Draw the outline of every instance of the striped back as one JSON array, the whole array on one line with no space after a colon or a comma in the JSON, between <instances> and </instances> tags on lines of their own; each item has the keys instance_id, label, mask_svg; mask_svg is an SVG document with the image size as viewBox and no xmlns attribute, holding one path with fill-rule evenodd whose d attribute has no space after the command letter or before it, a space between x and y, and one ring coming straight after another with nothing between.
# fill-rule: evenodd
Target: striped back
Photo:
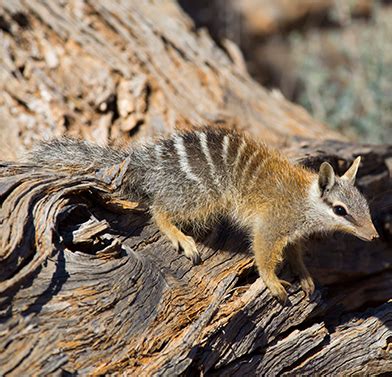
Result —
<instances>
[{"instance_id":1,"label":"striped back","mask_svg":"<svg viewBox=\"0 0 392 377\"><path fill-rule=\"evenodd\" d=\"M207 200L220 197L229 191L237 194L251 189L252 184L256 184L258 171L263 160L273 153L265 146L255 142L244 136L235 132L221 129L209 129L208 128L187 132L179 132L166 139L161 139L154 143L132 152L136 158L139 172L144 164L144 187L149 191L151 196L156 197L161 194L166 201L168 196L178 197L186 196L199 205L199 201Z\"/></svg>"}]
</instances>

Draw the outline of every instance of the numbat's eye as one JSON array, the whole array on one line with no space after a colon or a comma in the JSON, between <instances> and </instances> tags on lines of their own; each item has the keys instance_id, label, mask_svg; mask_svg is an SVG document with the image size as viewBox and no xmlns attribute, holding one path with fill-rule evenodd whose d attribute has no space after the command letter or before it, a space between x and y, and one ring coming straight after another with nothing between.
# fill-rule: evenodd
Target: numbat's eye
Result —
<instances>
[{"instance_id":1,"label":"numbat's eye","mask_svg":"<svg viewBox=\"0 0 392 377\"><path fill-rule=\"evenodd\" d=\"M337 205L333 207L333 210L336 215L341 216L345 216L347 215L347 211L346 210L343 206Z\"/></svg>"}]
</instances>

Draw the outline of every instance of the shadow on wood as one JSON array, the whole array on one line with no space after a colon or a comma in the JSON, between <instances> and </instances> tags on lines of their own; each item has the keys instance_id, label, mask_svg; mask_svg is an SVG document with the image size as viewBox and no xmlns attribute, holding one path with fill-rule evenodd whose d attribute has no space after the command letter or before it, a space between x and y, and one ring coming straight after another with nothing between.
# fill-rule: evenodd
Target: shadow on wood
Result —
<instances>
[{"instance_id":1,"label":"shadow on wood","mask_svg":"<svg viewBox=\"0 0 392 377\"><path fill-rule=\"evenodd\" d=\"M284 308L269 294L254 268L246 237L234 227L222 222L199 236L203 264L193 267L190 261L175 251L158 231L142 208L120 210L117 192L126 163L105 170L76 172L51 170L11 163L3 164L0 171L2 235L1 302L2 352L0 357L2 373L49 373L55 370L83 373L110 373L126 370L133 373L189 374L196 369L208 374L242 375L253 370L275 374L330 373L333 364L335 373L360 371L365 365L372 374L391 369L389 345L392 333L391 288L392 249L385 239L374 243L365 243L346 236L337 235L328 240L310 240L308 248L312 253L307 262L318 284L318 290L310 299L306 297L286 266L281 273L295 284L289 291L289 302ZM365 190L370 186L379 188L371 193L380 197L378 205L388 200L390 180L385 168L371 169L374 158L365 158L359 181ZM337 154L332 154L333 144L321 145L307 150L307 164L318 166L320 155L332 161L342 161L342 168L362 147L341 144ZM392 151L390 147L377 147L377 159L391 158ZM387 218L378 217L378 224L382 227ZM339 355L340 364L334 364L335 355Z\"/></svg>"}]
</instances>

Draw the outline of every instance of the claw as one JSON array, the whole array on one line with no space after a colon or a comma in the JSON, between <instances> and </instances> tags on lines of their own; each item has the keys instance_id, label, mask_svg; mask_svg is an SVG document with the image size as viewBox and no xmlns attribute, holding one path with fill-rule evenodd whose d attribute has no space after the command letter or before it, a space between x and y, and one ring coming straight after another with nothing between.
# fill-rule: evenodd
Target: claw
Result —
<instances>
[{"instance_id":1,"label":"claw","mask_svg":"<svg viewBox=\"0 0 392 377\"><path fill-rule=\"evenodd\" d=\"M201 262L201 257L199 253L199 252L195 253L191 256L192 260L193 265L199 265Z\"/></svg>"},{"instance_id":2,"label":"claw","mask_svg":"<svg viewBox=\"0 0 392 377\"><path fill-rule=\"evenodd\" d=\"M292 287L292 284L289 282L285 280L281 279L279 280L282 285L286 288L288 289Z\"/></svg>"},{"instance_id":3,"label":"claw","mask_svg":"<svg viewBox=\"0 0 392 377\"><path fill-rule=\"evenodd\" d=\"M271 294L278 299L278 300L282 305L283 306L285 305L287 301L288 295L282 283L282 280L275 279L272 281L264 281L270 291ZM291 284L285 281L284 281L285 283L289 284Z\"/></svg>"},{"instance_id":4,"label":"claw","mask_svg":"<svg viewBox=\"0 0 392 377\"><path fill-rule=\"evenodd\" d=\"M281 304L283 306L285 306L286 302L287 302L288 296L287 292L285 290L281 292L280 292L275 296Z\"/></svg>"},{"instance_id":5,"label":"claw","mask_svg":"<svg viewBox=\"0 0 392 377\"><path fill-rule=\"evenodd\" d=\"M311 277L308 277L301 279L300 283L302 288L306 295L306 296L310 297L314 292L315 290L315 286L313 281Z\"/></svg>"},{"instance_id":6,"label":"claw","mask_svg":"<svg viewBox=\"0 0 392 377\"><path fill-rule=\"evenodd\" d=\"M173 247L179 254L180 251L180 246L178 242L179 241L172 241Z\"/></svg>"},{"instance_id":7,"label":"claw","mask_svg":"<svg viewBox=\"0 0 392 377\"><path fill-rule=\"evenodd\" d=\"M201 260L200 254L198 250L197 249L196 244L192 237L186 236L185 238L179 241L180 245L184 252L185 256L191 260L194 265L200 264Z\"/></svg>"}]
</instances>

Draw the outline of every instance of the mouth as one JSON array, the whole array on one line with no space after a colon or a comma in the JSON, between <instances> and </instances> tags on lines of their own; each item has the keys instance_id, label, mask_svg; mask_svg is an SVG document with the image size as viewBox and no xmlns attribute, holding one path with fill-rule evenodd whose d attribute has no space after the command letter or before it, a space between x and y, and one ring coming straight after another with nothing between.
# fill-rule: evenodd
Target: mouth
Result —
<instances>
[{"instance_id":1,"label":"mouth","mask_svg":"<svg viewBox=\"0 0 392 377\"><path fill-rule=\"evenodd\" d=\"M380 237L378 233L376 232L375 232L370 235L366 235L366 236L362 234L355 233L356 237L357 237L362 240L365 241L369 242Z\"/></svg>"},{"instance_id":2,"label":"mouth","mask_svg":"<svg viewBox=\"0 0 392 377\"><path fill-rule=\"evenodd\" d=\"M364 241L370 242L371 240L372 242L373 237L369 238L371 237L367 237L357 234L356 233L356 237Z\"/></svg>"}]
</instances>

